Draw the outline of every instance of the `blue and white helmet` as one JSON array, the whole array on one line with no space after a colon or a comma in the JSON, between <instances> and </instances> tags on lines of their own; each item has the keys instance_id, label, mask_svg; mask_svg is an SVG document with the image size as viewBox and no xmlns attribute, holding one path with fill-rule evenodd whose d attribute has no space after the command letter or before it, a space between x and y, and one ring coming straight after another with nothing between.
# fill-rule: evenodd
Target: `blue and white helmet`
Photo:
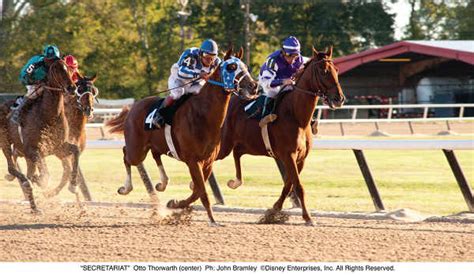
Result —
<instances>
[{"instance_id":1,"label":"blue and white helmet","mask_svg":"<svg viewBox=\"0 0 474 276\"><path fill-rule=\"evenodd\" d=\"M300 43L297 38L293 36L290 36L284 40L283 43L282 47L286 54L300 54Z\"/></svg>"},{"instance_id":2,"label":"blue and white helmet","mask_svg":"<svg viewBox=\"0 0 474 276\"><path fill-rule=\"evenodd\" d=\"M203 41L200 47L201 52L213 55L217 55L218 53L218 48L217 44L214 40L210 39L206 39L208 40Z\"/></svg>"},{"instance_id":3,"label":"blue and white helmet","mask_svg":"<svg viewBox=\"0 0 474 276\"><path fill-rule=\"evenodd\" d=\"M46 45L44 49L44 54L43 54L46 58L51 59L59 59L60 57L60 52L57 46L53 45Z\"/></svg>"}]
</instances>

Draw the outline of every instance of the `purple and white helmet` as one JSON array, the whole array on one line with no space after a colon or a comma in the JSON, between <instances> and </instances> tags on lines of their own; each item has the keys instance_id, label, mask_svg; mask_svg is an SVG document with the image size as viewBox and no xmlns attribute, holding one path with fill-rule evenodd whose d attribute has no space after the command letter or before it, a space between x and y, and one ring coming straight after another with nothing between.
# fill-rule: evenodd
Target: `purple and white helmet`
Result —
<instances>
[{"instance_id":1,"label":"purple and white helmet","mask_svg":"<svg viewBox=\"0 0 474 276\"><path fill-rule=\"evenodd\" d=\"M297 38L293 36L290 36L284 40L283 43L282 47L286 54L300 54L300 43Z\"/></svg>"}]
</instances>

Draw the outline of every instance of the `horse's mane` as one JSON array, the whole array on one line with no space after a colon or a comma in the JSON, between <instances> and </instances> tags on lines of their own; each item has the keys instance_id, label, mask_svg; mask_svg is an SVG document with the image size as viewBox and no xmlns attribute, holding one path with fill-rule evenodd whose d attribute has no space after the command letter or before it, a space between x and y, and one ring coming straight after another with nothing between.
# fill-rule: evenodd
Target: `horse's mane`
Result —
<instances>
[{"instance_id":1,"label":"horse's mane","mask_svg":"<svg viewBox=\"0 0 474 276\"><path fill-rule=\"evenodd\" d=\"M60 59L55 61L50 65L50 67L48 71L47 84L50 85L54 85L61 86L58 82L58 80L62 78L64 76L60 76L60 70L63 70L63 68L59 66L65 66L65 63L61 60ZM71 83L73 82L69 73L64 70L64 72L68 78Z\"/></svg>"},{"instance_id":2,"label":"horse's mane","mask_svg":"<svg viewBox=\"0 0 474 276\"><path fill-rule=\"evenodd\" d=\"M295 82L298 82L303 73L309 65L312 62L316 59L318 60L322 60L326 58L329 55L326 53L318 53L317 56L312 56L309 60L304 63L303 67L298 70L295 74Z\"/></svg>"}]
</instances>

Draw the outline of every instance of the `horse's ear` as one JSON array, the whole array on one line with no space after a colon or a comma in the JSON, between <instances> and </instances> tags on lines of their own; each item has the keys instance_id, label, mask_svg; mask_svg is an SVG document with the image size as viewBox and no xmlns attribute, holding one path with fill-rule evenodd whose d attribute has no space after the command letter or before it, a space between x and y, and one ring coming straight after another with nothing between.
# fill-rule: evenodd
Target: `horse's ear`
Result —
<instances>
[{"instance_id":1,"label":"horse's ear","mask_svg":"<svg viewBox=\"0 0 474 276\"><path fill-rule=\"evenodd\" d=\"M232 55L233 51L233 45L229 45L228 49L225 54L224 56L224 60L225 60L229 59Z\"/></svg>"},{"instance_id":2,"label":"horse's ear","mask_svg":"<svg viewBox=\"0 0 474 276\"><path fill-rule=\"evenodd\" d=\"M318 51L314 48L316 47L312 46L313 57L317 57L318 55Z\"/></svg>"},{"instance_id":3,"label":"horse's ear","mask_svg":"<svg viewBox=\"0 0 474 276\"><path fill-rule=\"evenodd\" d=\"M241 59L243 56L243 47L240 47L240 49L238 53L236 55L237 58Z\"/></svg>"},{"instance_id":4,"label":"horse's ear","mask_svg":"<svg viewBox=\"0 0 474 276\"><path fill-rule=\"evenodd\" d=\"M90 79L90 80L92 83L96 81L97 77L97 73L95 73Z\"/></svg>"},{"instance_id":5,"label":"horse's ear","mask_svg":"<svg viewBox=\"0 0 474 276\"><path fill-rule=\"evenodd\" d=\"M332 59L333 50L333 46L331 45L328 50L327 53L327 54L330 60L331 59Z\"/></svg>"},{"instance_id":6,"label":"horse's ear","mask_svg":"<svg viewBox=\"0 0 474 276\"><path fill-rule=\"evenodd\" d=\"M79 72L81 71L77 71L77 75L80 80L84 79L84 75L83 77L82 73Z\"/></svg>"}]
</instances>

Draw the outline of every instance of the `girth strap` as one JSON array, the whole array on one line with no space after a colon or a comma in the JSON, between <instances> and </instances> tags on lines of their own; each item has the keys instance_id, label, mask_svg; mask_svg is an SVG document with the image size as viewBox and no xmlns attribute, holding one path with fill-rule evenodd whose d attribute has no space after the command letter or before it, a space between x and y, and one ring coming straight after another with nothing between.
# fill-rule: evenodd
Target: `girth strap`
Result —
<instances>
[{"instance_id":1,"label":"girth strap","mask_svg":"<svg viewBox=\"0 0 474 276\"><path fill-rule=\"evenodd\" d=\"M172 157L179 161L181 161L174 146L171 134L171 126L167 124L165 124L165 137L168 147L170 150L167 154L167 155Z\"/></svg>"}]
</instances>

